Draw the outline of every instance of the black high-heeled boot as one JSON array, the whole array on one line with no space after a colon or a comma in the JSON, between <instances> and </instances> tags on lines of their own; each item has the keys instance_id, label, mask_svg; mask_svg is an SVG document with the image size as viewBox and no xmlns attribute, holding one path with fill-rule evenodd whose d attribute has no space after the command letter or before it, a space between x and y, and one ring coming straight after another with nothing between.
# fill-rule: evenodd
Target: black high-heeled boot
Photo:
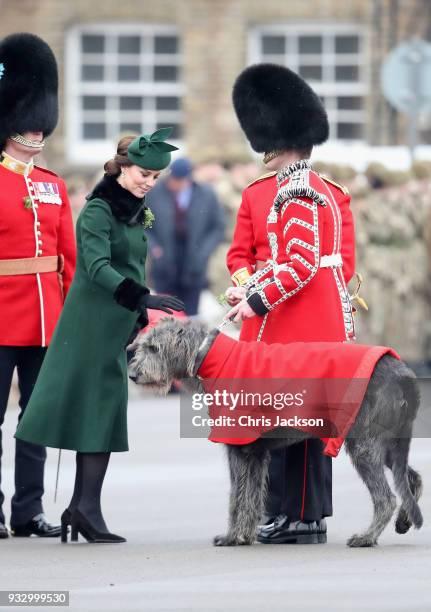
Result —
<instances>
[{"instance_id":1,"label":"black high-heeled boot","mask_svg":"<svg viewBox=\"0 0 431 612\"><path fill-rule=\"evenodd\" d=\"M64 510L61 516L61 543L68 543L68 527L71 526L71 522L72 514L71 510L68 508ZM71 537L71 541L77 541L78 539L77 535L72 530Z\"/></svg>"},{"instance_id":2,"label":"black high-heeled boot","mask_svg":"<svg viewBox=\"0 0 431 612\"><path fill-rule=\"evenodd\" d=\"M71 518L72 532L72 540L74 537L78 540L78 532L90 543L120 543L128 541L124 537L108 532L99 532L82 513L77 509L75 509L72 514Z\"/></svg>"}]
</instances>

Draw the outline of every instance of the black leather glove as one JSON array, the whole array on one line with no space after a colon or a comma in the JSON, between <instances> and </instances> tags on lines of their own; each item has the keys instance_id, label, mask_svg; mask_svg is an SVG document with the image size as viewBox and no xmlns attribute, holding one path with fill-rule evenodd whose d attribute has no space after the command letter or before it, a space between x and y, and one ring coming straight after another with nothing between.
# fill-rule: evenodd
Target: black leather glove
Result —
<instances>
[{"instance_id":1,"label":"black leather glove","mask_svg":"<svg viewBox=\"0 0 431 612\"><path fill-rule=\"evenodd\" d=\"M139 304L139 310L146 308L160 310L171 315L173 310L178 311L184 310L185 306L183 302L178 298L174 296L164 295L152 295L148 294L141 297Z\"/></svg>"},{"instance_id":2,"label":"black leather glove","mask_svg":"<svg viewBox=\"0 0 431 612\"><path fill-rule=\"evenodd\" d=\"M126 277L117 287L113 295L114 299L118 304L131 311L138 311L140 300L147 294L149 294L149 289L130 278Z\"/></svg>"},{"instance_id":3,"label":"black leather glove","mask_svg":"<svg viewBox=\"0 0 431 612\"><path fill-rule=\"evenodd\" d=\"M161 310L172 315L172 310L179 311L184 310L184 303L176 297L165 295L149 295L149 289L130 278L126 277L118 286L114 293L114 299L120 305L132 311L137 311L147 318L146 312L146 308Z\"/></svg>"}]
</instances>

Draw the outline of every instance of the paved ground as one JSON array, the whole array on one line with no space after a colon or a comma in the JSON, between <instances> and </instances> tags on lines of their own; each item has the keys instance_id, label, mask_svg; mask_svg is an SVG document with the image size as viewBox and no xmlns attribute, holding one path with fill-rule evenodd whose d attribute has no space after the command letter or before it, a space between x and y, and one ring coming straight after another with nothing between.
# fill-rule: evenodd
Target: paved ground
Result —
<instances>
[{"instance_id":1,"label":"paved ground","mask_svg":"<svg viewBox=\"0 0 431 612\"><path fill-rule=\"evenodd\" d=\"M131 402L129 414L131 452L114 456L105 487L104 505L107 522L111 529L127 537L129 543L120 545L61 544L57 541L26 539L0 541L0 589L66 589L70 591L71 609L83 611L231 611L312 611L325 609L333 611L423 611L431 609L431 529L427 521L421 531L398 536L391 525L382 537L378 549L351 550L344 547L346 538L367 523L371 509L367 494L344 453L334 462L335 515L329 524L329 543L324 546L264 546L230 549L212 548L211 536L225 530L228 484L222 449L203 440L179 440L178 398L159 399L134 397ZM58 517L68 501L73 480L73 453L64 453L62 464L59 499L54 506L53 495L57 454L51 450L46 475L46 513L51 520ZM3 476L8 508L12 486L12 434L17 413L10 409L4 429L5 450ZM410 462L428 478L431 461L431 442L426 439L415 439ZM431 489L426 485L421 506L426 518L431 515Z\"/></svg>"}]
</instances>

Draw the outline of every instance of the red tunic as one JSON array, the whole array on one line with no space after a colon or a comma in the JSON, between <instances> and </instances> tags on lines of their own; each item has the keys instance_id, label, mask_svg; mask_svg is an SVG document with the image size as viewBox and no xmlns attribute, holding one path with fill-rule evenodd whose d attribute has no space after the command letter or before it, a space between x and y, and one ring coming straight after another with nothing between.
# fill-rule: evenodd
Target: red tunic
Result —
<instances>
[{"instance_id":1,"label":"red tunic","mask_svg":"<svg viewBox=\"0 0 431 612\"><path fill-rule=\"evenodd\" d=\"M70 206L65 185L62 179L50 171L35 166L28 176L21 172L11 170L0 163L0 260L64 255L63 297L57 272L35 274L0 276L0 345L19 346L47 346L50 340L75 270L75 239ZM25 208L24 199L33 197L34 207Z\"/></svg>"},{"instance_id":2,"label":"red tunic","mask_svg":"<svg viewBox=\"0 0 431 612\"><path fill-rule=\"evenodd\" d=\"M354 338L353 320L346 285L354 273L355 257L353 218L349 207L350 197L343 189L312 171L308 162L301 161L288 167L283 176L271 175L250 185L244 192L232 244L227 255L227 264L234 281L249 286L249 302L255 310L255 299L268 313L263 316L256 316L243 322L241 340L261 340L265 342L324 341L344 341ZM254 273L258 261L272 263L254 277L256 282L247 278ZM279 211L275 211L274 202L278 197ZM325 261L336 265L324 266ZM331 261L322 256L332 256Z\"/></svg>"},{"instance_id":3,"label":"red tunic","mask_svg":"<svg viewBox=\"0 0 431 612\"><path fill-rule=\"evenodd\" d=\"M294 391L301 388L302 404L289 408L288 413L319 415L335 424L340 438L327 438L319 436L318 429L311 430L305 427L298 427L322 438L326 444L324 454L336 457L359 410L371 376L378 360L386 353L399 358L392 349L380 346L369 346L352 343L303 342L284 344L275 343L270 345L265 343L238 341L219 333L198 370L198 376L202 378L205 390L213 394L215 389L239 393L240 391L264 394L268 392L274 396L281 391ZM272 429L271 425L244 427L234 423L213 428L209 440L229 444L247 444L253 442L265 431ZM211 409L211 416L235 416L235 410L229 410L230 404L225 404L217 409ZM265 415L265 409L259 404L254 412ZM304 387L308 392L308 396L303 393ZM246 411L253 415L253 409Z\"/></svg>"}]
</instances>

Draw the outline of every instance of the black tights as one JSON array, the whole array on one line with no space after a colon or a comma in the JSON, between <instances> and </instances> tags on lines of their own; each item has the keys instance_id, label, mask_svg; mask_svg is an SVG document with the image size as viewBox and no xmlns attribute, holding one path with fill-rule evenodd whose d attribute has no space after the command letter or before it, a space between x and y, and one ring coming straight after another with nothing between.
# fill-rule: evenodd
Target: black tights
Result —
<instances>
[{"instance_id":1,"label":"black tights","mask_svg":"<svg viewBox=\"0 0 431 612\"><path fill-rule=\"evenodd\" d=\"M69 506L69 510L73 512L77 508L94 526L98 531L107 532L108 530L102 514L101 505L101 494L103 483L110 457L110 452L86 453L76 452L76 472L74 490Z\"/></svg>"}]
</instances>

